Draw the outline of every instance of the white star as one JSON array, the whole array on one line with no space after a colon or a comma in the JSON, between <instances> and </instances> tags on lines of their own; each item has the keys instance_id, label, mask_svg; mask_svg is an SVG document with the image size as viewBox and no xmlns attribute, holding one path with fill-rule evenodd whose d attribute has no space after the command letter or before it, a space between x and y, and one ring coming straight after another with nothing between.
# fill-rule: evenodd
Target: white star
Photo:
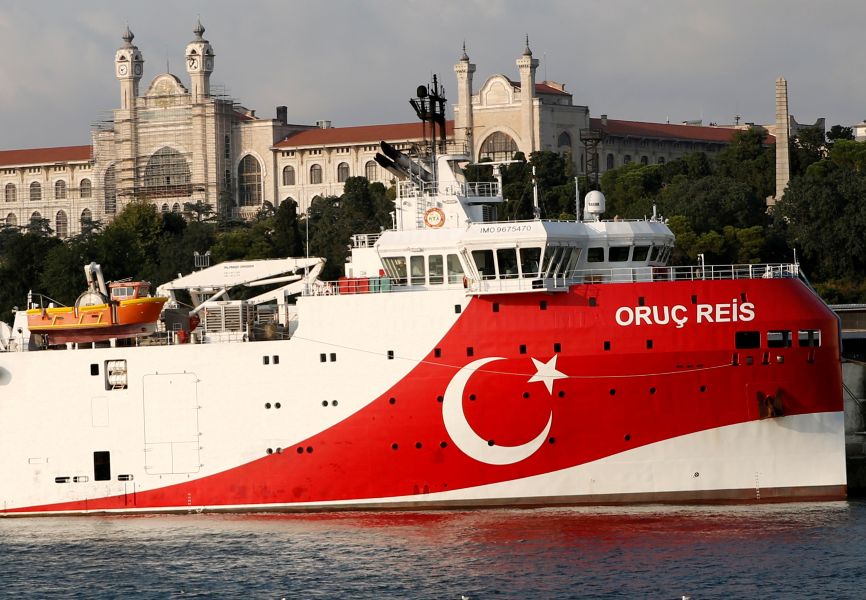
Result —
<instances>
[{"instance_id":1,"label":"white star","mask_svg":"<svg viewBox=\"0 0 866 600\"><path fill-rule=\"evenodd\" d=\"M556 380L569 377L556 369L556 365L557 355L554 355L546 364L534 358L532 360L537 370L537 372L529 379L529 383L540 381L544 383L551 395L553 391L553 385Z\"/></svg>"}]
</instances>

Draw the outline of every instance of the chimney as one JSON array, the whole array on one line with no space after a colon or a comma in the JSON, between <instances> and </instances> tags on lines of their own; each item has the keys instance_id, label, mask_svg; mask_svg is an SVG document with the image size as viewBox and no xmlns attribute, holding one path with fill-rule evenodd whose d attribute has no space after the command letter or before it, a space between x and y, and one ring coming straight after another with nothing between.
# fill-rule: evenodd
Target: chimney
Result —
<instances>
[{"instance_id":1,"label":"chimney","mask_svg":"<svg viewBox=\"0 0 866 600\"><path fill-rule=\"evenodd\" d=\"M283 124L287 123L287 106L276 106L276 119Z\"/></svg>"},{"instance_id":2,"label":"chimney","mask_svg":"<svg viewBox=\"0 0 866 600\"><path fill-rule=\"evenodd\" d=\"M603 126L607 126L607 114L602 114L601 116L600 114L601 125Z\"/></svg>"}]
</instances>

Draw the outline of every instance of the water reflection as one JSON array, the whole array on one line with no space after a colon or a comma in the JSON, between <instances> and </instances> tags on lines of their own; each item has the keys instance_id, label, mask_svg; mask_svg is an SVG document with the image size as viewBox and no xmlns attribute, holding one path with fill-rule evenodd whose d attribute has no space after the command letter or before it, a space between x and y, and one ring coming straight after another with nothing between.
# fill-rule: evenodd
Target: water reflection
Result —
<instances>
[{"instance_id":1,"label":"water reflection","mask_svg":"<svg viewBox=\"0 0 866 600\"><path fill-rule=\"evenodd\" d=\"M693 598L734 597L763 593L770 596L824 594L830 591L837 597L859 597L860 559L866 537L866 503L832 503L747 506L591 508L429 512L146 516L0 519L0 571L4 592L30 598L59 593L64 597L111 598L127 593L136 597L183 597L438 598L499 598L678 597L689 593Z\"/></svg>"}]
</instances>

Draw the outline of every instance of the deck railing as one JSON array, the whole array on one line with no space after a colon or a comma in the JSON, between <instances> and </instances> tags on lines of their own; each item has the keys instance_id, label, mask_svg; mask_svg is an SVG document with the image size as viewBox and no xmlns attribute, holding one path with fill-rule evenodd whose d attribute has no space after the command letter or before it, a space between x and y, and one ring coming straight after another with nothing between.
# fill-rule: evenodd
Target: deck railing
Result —
<instances>
[{"instance_id":1,"label":"deck railing","mask_svg":"<svg viewBox=\"0 0 866 600\"><path fill-rule=\"evenodd\" d=\"M710 265L703 266L637 267L585 269L550 277L505 277L485 276L480 281L468 276L455 278L435 284L425 284L422 277L414 282L386 277L343 278L329 282L319 281L307 287L304 296L368 294L400 292L445 290L463 287L469 295L536 292L541 291L566 291L573 285L646 282L753 279L797 278L801 276L798 264L775 263L771 264Z\"/></svg>"}]
</instances>

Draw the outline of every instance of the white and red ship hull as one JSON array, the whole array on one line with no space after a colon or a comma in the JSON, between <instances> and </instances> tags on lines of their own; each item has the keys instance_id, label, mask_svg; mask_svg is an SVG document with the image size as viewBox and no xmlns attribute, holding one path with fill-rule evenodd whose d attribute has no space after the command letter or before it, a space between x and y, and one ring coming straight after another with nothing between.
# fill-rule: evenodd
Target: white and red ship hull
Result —
<instances>
[{"instance_id":1,"label":"white and red ship hull","mask_svg":"<svg viewBox=\"0 0 866 600\"><path fill-rule=\"evenodd\" d=\"M5 516L61 513L224 510L308 510L506 506L632 502L714 502L844 498L846 489L838 325L833 315L801 280L791 278L575 285L566 293L537 293L468 297L462 289L299 298L300 326L290 340L235 343L8 353L0 355L0 512ZM760 332L759 347L737 348L737 332ZM791 332L791 346L767 347L768 332ZM820 332L820 344L799 345L798 332ZM107 369L125 368L123 385L107 382Z\"/></svg>"}]
</instances>

